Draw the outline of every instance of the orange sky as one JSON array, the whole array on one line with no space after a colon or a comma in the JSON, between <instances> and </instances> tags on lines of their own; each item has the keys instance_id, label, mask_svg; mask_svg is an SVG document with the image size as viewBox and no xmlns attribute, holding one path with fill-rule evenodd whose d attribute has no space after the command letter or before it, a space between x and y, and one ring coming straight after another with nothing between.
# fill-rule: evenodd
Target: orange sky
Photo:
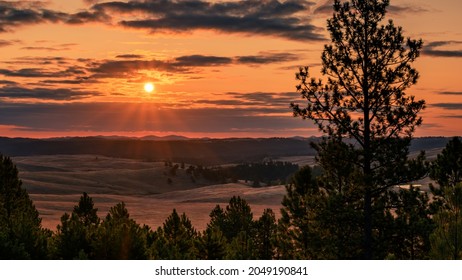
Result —
<instances>
[{"instance_id":1,"label":"orange sky","mask_svg":"<svg viewBox=\"0 0 462 280\"><path fill-rule=\"evenodd\" d=\"M328 35L325 29L326 20L331 12L326 11L327 0L222 0L150 0L114 1L52 0L48 1L0 1L0 135L12 137L48 137L82 135L127 135L131 136L179 134L192 137L246 137L303 136L320 135L311 122L293 118L289 105L291 101L302 102L295 90L296 81L294 77L299 66L310 65L313 76L319 77L320 56ZM425 46L422 55L414 65L421 74L419 82L407 92L427 102L427 108L422 114L424 123L416 132L417 136L460 135L459 129L462 118L462 82L461 75L462 43L461 21L462 1L446 0L391 0L389 17L404 28L405 36L424 39ZM143 90L145 82L153 82L157 89L149 94Z\"/></svg>"}]
</instances>

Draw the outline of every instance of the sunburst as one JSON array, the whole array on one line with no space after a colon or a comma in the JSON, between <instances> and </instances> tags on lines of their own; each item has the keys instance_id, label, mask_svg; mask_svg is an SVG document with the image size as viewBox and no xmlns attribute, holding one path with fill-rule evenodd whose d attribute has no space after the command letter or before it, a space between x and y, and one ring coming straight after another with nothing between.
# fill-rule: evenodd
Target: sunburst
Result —
<instances>
[{"instance_id":1,"label":"sunburst","mask_svg":"<svg viewBox=\"0 0 462 280\"><path fill-rule=\"evenodd\" d=\"M145 83L144 86L144 90L148 93L150 93L154 91L155 89L155 87L153 83L149 82L147 83Z\"/></svg>"}]
</instances>

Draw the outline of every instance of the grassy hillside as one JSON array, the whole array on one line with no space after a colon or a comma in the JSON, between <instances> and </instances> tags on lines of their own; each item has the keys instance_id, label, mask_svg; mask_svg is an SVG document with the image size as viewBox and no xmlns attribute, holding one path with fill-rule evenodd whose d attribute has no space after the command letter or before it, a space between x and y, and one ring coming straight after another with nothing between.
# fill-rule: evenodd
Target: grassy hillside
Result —
<instances>
[{"instance_id":1,"label":"grassy hillside","mask_svg":"<svg viewBox=\"0 0 462 280\"><path fill-rule=\"evenodd\" d=\"M90 155L58 155L48 156L15 157L14 161L18 167L23 184L29 193L42 217L42 224L51 229L55 228L64 212L71 212L83 191L87 192L93 198L102 218L113 205L124 200L131 214L135 220L155 228L161 225L174 207L180 212L186 212L198 229L203 229L209 220L209 214L216 204L226 205L233 195L238 195L246 199L251 205L255 215L259 216L265 208L279 209L285 190L283 186L276 186L265 188L255 188L243 183L213 185L202 179L198 179L194 183L184 169L179 169L174 177L170 175L169 168L162 163L145 162L137 160L105 157ZM167 182L170 177L172 182Z\"/></svg>"}]
</instances>

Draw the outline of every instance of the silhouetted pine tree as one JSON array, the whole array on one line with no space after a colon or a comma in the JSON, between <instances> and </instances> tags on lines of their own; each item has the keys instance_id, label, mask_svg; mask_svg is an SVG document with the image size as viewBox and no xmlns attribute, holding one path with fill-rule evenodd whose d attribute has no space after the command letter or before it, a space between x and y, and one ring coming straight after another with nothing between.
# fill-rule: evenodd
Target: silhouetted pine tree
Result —
<instances>
[{"instance_id":1,"label":"silhouetted pine tree","mask_svg":"<svg viewBox=\"0 0 462 280\"><path fill-rule=\"evenodd\" d=\"M199 253L199 259L212 260L221 260L225 258L226 254L227 243L226 238L218 227L208 227L202 234L197 245Z\"/></svg>"},{"instance_id":2,"label":"silhouetted pine tree","mask_svg":"<svg viewBox=\"0 0 462 280\"><path fill-rule=\"evenodd\" d=\"M432 234L430 238L431 242L431 259L449 259L458 260L462 259L462 184L460 183L450 188L445 188L442 194L444 197L444 204L433 218L436 225L436 229Z\"/></svg>"},{"instance_id":3,"label":"silhouetted pine tree","mask_svg":"<svg viewBox=\"0 0 462 280\"><path fill-rule=\"evenodd\" d=\"M154 243L155 249L155 254L154 258L161 259L196 259L198 254L196 246L198 235L191 222L184 212L180 217L175 208L172 213L165 221L162 227L159 227L156 233L157 239Z\"/></svg>"},{"instance_id":4,"label":"silhouetted pine tree","mask_svg":"<svg viewBox=\"0 0 462 280\"><path fill-rule=\"evenodd\" d=\"M317 214L324 208L323 204L325 200L324 195L317 186L311 175L311 168L307 166L299 170L294 176L291 183L286 186L286 194L283 199L281 212L282 216L279 221L279 239L282 239L283 248L279 248L278 258L289 259L316 259L323 257L319 255L322 251L322 245L323 229L319 227Z\"/></svg>"},{"instance_id":5,"label":"silhouetted pine tree","mask_svg":"<svg viewBox=\"0 0 462 280\"><path fill-rule=\"evenodd\" d=\"M43 259L47 257L47 239L50 235L49 231L43 230L41 226L41 221L39 214L25 189L21 187L22 183L18 177L18 170L10 158L0 155L0 259Z\"/></svg>"},{"instance_id":6,"label":"silhouetted pine tree","mask_svg":"<svg viewBox=\"0 0 462 280\"><path fill-rule=\"evenodd\" d=\"M98 208L94 208L94 205L93 200L85 191L80 198L78 205L74 206L73 213L75 213L81 223L82 223L86 226L94 225L98 225L100 223L100 219L97 215Z\"/></svg>"},{"instance_id":7,"label":"silhouetted pine tree","mask_svg":"<svg viewBox=\"0 0 462 280\"><path fill-rule=\"evenodd\" d=\"M310 78L307 67L301 68L296 77L300 82L296 87L306 101L305 105L291 104L295 116L314 121L322 132L326 134L329 141L342 141L348 139L348 149L357 154L357 161L351 162L358 169L356 190L362 194L363 215L363 258L372 259L380 256L374 255L375 239L375 229L381 226L374 221L374 204L392 186L411 181L417 178L410 178L405 172L407 164L408 148L414 130L422 121L418 114L425 106L423 100L416 101L414 97L406 95L405 90L417 82L419 74L411 65L419 55L422 44L421 40L404 39L401 27L396 27L391 20L384 24L380 24L385 18L389 0L359 0L343 1L335 0L333 17L327 21L327 26L331 39L331 44L325 45L322 55L322 74L326 77L323 81Z\"/></svg>"},{"instance_id":8,"label":"silhouetted pine tree","mask_svg":"<svg viewBox=\"0 0 462 280\"><path fill-rule=\"evenodd\" d=\"M227 245L226 258L231 259L255 259L256 255L254 248L255 238L256 234L252 211L248 203L243 199L238 196L233 196L230 200L228 204L224 210L218 205L214 208L210 214L211 219L207 227L208 230L219 230L225 237Z\"/></svg>"},{"instance_id":9,"label":"silhouetted pine tree","mask_svg":"<svg viewBox=\"0 0 462 280\"><path fill-rule=\"evenodd\" d=\"M437 159L432 163L431 168L430 177L437 182L437 186L430 185L437 208L437 212L433 219L437 227L431 237L431 257L437 259L462 259L462 143L458 137L454 137L437 157Z\"/></svg>"},{"instance_id":10,"label":"silhouetted pine tree","mask_svg":"<svg viewBox=\"0 0 462 280\"><path fill-rule=\"evenodd\" d=\"M462 182L462 143L458 137L453 137L447 144L440 154L437 155L437 159L431 164L430 178L438 184L437 188L432 188L435 195L439 196L443 194L442 191L446 188L450 188L461 182Z\"/></svg>"},{"instance_id":11,"label":"silhouetted pine tree","mask_svg":"<svg viewBox=\"0 0 462 280\"><path fill-rule=\"evenodd\" d=\"M389 254L398 259L428 259L430 250L430 237L435 227L432 217L433 213L427 192L423 192L418 188L411 186L410 189L401 189L397 192L390 192L391 200L394 205L394 228L391 237L388 241L389 243Z\"/></svg>"},{"instance_id":12,"label":"silhouetted pine tree","mask_svg":"<svg viewBox=\"0 0 462 280\"><path fill-rule=\"evenodd\" d=\"M275 258L275 249L277 245L276 241L277 229L276 218L274 212L270 209L265 209L262 215L255 223L255 241L256 259L265 259L269 260Z\"/></svg>"},{"instance_id":13,"label":"silhouetted pine tree","mask_svg":"<svg viewBox=\"0 0 462 280\"><path fill-rule=\"evenodd\" d=\"M97 238L94 243L95 257L97 259L128 259L132 260L147 259L148 255L146 245L146 232L135 220L131 219L123 201L112 207L106 217L98 228L97 234Z\"/></svg>"},{"instance_id":14,"label":"silhouetted pine tree","mask_svg":"<svg viewBox=\"0 0 462 280\"><path fill-rule=\"evenodd\" d=\"M89 259L94 258L96 253L93 247L94 243L97 238L97 230L100 223L100 220L97 215L97 208L94 208L94 204L92 199L85 191L79 200L78 205L74 206L73 212L70 215L66 213L61 217L61 224L57 226L57 231L53 238L54 241L52 253L54 259Z\"/></svg>"},{"instance_id":15,"label":"silhouetted pine tree","mask_svg":"<svg viewBox=\"0 0 462 280\"><path fill-rule=\"evenodd\" d=\"M253 224L253 214L249 205L245 199L243 199L239 196L233 196L230 200L228 204L224 213L224 222L222 231L226 237L230 240L235 237L241 232L244 232L246 237L252 235Z\"/></svg>"}]
</instances>

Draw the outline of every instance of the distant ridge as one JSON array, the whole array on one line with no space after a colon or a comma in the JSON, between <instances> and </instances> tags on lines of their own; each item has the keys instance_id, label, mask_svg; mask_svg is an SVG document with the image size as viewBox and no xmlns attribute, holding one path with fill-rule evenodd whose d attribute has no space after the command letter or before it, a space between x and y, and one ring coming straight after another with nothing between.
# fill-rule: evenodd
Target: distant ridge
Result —
<instances>
[{"instance_id":1,"label":"distant ridge","mask_svg":"<svg viewBox=\"0 0 462 280\"><path fill-rule=\"evenodd\" d=\"M309 144L321 140L320 136L307 138L298 136L287 138L236 138L214 139L206 138L194 139L176 135L161 136L148 135L140 138L119 136L70 137L39 139L0 137L0 153L10 156L56 155L61 154L87 154L155 161L172 160L178 162L184 162L213 165L217 164L260 161L264 159L275 159L283 157L300 156L313 156L317 153ZM413 139L410 149L411 153L423 150L430 151L434 154L444 147L451 138L445 137L423 137Z\"/></svg>"},{"instance_id":2,"label":"distant ridge","mask_svg":"<svg viewBox=\"0 0 462 280\"><path fill-rule=\"evenodd\" d=\"M144 140L189 140L192 139L187 137L176 135L158 136L153 135L150 135L146 136L140 137L137 139Z\"/></svg>"},{"instance_id":3,"label":"distant ridge","mask_svg":"<svg viewBox=\"0 0 462 280\"><path fill-rule=\"evenodd\" d=\"M94 136L77 136L59 137L43 138L40 140L66 140L75 138L76 139L101 139L124 140L137 140L152 140L156 141L169 140L181 140L204 139L210 139L208 138L189 138L184 136L178 135L157 136L155 135L148 135L140 137L129 136L109 135L96 135ZM35 139L33 138L22 138L25 139ZM18 138L14 138L12 139L16 139Z\"/></svg>"},{"instance_id":4,"label":"distant ridge","mask_svg":"<svg viewBox=\"0 0 462 280\"><path fill-rule=\"evenodd\" d=\"M256 139L250 138L207 139L190 139L185 137L172 135L164 137L151 136L138 138L110 136L72 137L41 139L13 138L0 137L0 153L11 156L56 155L68 154L69 155L88 154L122 158L140 159L151 161L162 161L167 160L208 165L245 162L256 162L269 158L275 158L291 156L312 156L316 152L311 148L309 140L304 140L285 138L260 138Z\"/></svg>"}]
</instances>

